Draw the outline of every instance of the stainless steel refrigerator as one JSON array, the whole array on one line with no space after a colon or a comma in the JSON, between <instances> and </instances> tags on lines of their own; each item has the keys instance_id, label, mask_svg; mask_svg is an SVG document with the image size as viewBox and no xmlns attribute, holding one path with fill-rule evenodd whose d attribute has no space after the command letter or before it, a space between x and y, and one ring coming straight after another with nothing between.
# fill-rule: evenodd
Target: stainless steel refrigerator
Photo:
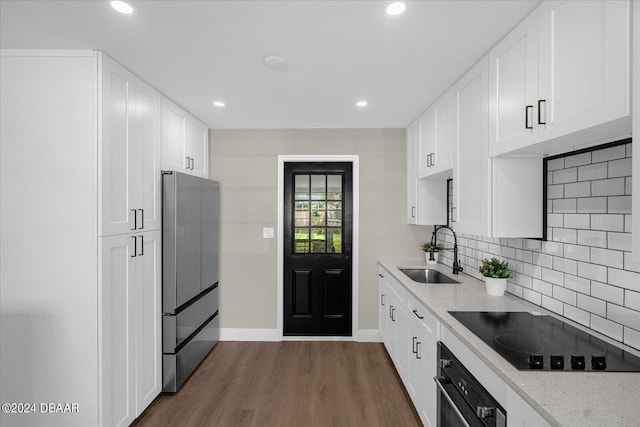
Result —
<instances>
[{"instance_id":1,"label":"stainless steel refrigerator","mask_svg":"<svg viewBox=\"0 0 640 427\"><path fill-rule=\"evenodd\" d=\"M163 320L163 392L176 392L219 340L218 292L219 280L218 272L219 258L219 183L209 180L173 171L164 171L162 176L163 230L162 304Z\"/></svg>"}]
</instances>

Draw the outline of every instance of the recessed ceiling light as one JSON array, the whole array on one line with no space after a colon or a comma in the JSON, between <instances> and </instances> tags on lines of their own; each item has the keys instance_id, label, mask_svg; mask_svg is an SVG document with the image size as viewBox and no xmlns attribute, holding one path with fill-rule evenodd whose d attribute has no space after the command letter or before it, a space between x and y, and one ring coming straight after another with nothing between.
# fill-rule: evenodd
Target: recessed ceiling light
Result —
<instances>
[{"instance_id":1,"label":"recessed ceiling light","mask_svg":"<svg viewBox=\"0 0 640 427\"><path fill-rule=\"evenodd\" d=\"M128 14L132 14L134 10L132 6L127 3L123 1L117 0L113 0L115 1L111 1L111 7L120 13L130 15Z\"/></svg>"},{"instance_id":2,"label":"recessed ceiling light","mask_svg":"<svg viewBox=\"0 0 640 427\"><path fill-rule=\"evenodd\" d=\"M393 2L389 2L385 9L385 13L386 12L388 16L392 16L393 17L401 15L406 11L407 5L406 1L391 1Z\"/></svg>"},{"instance_id":3,"label":"recessed ceiling light","mask_svg":"<svg viewBox=\"0 0 640 427\"><path fill-rule=\"evenodd\" d=\"M368 102L363 100L359 101L357 101L356 104L357 107L366 107L368 104Z\"/></svg>"},{"instance_id":4,"label":"recessed ceiling light","mask_svg":"<svg viewBox=\"0 0 640 427\"><path fill-rule=\"evenodd\" d=\"M222 108L220 107L225 107L225 103L221 101L214 101L213 104L214 106L218 107Z\"/></svg>"},{"instance_id":5,"label":"recessed ceiling light","mask_svg":"<svg viewBox=\"0 0 640 427\"><path fill-rule=\"evenodd\" d=\"M281 68L285 67L287 63L286 59L280 56L272 55L273 56L268 56L264 58L264 63L267 67L274 68Z\"/></svg>"}]
</instances>

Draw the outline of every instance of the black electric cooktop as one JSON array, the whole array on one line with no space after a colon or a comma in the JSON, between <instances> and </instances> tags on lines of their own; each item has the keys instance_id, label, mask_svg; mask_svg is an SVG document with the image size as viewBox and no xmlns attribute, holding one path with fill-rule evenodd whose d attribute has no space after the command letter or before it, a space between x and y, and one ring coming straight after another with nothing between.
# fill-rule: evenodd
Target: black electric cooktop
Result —
<instances>
[{"instance_id":1,"label":"black electric cooktop","mask_svg":"<svg viewBox=\"0 0 640 427\"><path fill-rule=\"evenodd\" d=\"M448 311L451 315L519 370L621 372L640 372L640 358L551 316L525 312L492 312Z\"/></svg>"}]
</instances>

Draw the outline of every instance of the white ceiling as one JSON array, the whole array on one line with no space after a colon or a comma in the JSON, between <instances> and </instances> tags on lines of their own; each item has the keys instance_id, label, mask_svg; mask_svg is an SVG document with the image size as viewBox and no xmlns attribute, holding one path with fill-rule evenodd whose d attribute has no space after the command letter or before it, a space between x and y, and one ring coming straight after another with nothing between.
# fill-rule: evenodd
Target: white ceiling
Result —
<instances>
[{"instance_id":1,"label":"white ceiling","mask_svg":"<svg viewBox=\"0 0 640 427\"><path fill-rule=\"evenodd\" d=\"M392 19L384 15L385 1L153 1L131 0L136 12L133 16L120 15L110 8L109 1L2 1L0 5L0 48L95 49L104 51L213 128L362 128L405 127L511 29L539 4L539 0L483 0L409 1L406 14ZM284 69L272 69L264 66L263 59L269 55L284 56L288 63ZM212 107L213 100L223 100L227 105L223 109ZM367 108L355 108L355 102L361 99L369 101Z\"/></svg>"}]
</instances>

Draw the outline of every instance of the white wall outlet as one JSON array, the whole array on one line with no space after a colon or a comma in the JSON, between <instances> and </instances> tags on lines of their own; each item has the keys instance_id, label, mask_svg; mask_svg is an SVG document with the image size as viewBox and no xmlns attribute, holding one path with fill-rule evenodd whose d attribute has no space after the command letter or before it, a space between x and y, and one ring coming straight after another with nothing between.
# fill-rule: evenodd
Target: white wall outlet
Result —
<instances>
[{"instance_id":1,"label":"white wall outlet","mask_svg":"<svg viewBox=\"0 0 640 427\"><path fill-rule=\"evenodd\" d=\"M267 239L271 239L274 238L274 228L269 227L265 227L264 229L263 227L263 238Z\"/></svg>"}]
</instances>

